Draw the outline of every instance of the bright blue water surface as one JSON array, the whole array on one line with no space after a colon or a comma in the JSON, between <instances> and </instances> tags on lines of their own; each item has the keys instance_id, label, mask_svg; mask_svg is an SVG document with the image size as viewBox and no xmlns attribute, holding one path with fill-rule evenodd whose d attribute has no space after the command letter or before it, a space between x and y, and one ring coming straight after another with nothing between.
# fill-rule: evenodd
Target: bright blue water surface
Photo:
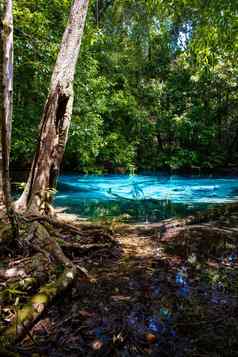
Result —
<instances>
[{"instance_id":1,"label":"bright blue water surface","mask_svg":"<svg viewBox=\"0 0 238 357\"><path fill-rule=\"evenodd\" d=\"M60 177L58 185L58 192L56 196L55 202L57 206L67 207L66 211L72 213L76 213L83 217L92 219L103 218L112 218L122 215L130 221L137 222L155 222L165 218L176 217L180 217L197 210L206 209L209 205L223 203L232 202L238 199L238 177L211 177L185 176L157 174L158 175L104 175L100 176L92 175L87 176L77 175L64 175Z\"/></svg>"}]
</instances>

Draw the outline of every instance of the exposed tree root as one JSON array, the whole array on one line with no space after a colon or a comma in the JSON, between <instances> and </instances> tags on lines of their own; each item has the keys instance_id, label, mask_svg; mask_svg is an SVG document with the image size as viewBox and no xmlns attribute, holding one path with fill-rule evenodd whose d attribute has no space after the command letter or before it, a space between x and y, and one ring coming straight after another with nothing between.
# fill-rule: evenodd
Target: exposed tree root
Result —
<instances>
[{"instance_id":1,"label":"exposed tree root","mask_svg":"<svg viewBox=\"0 0 238 357\"><path fill-rule=\"evenodd\" d=\"M9 243L8 242L12 239L12 233L10 225L7 224L1 220L0 225L0 245L4 245Z\"/></svg>"},{"instance_id":2,"label":"exposed tree root","mask_svg":"<svg viewBox=\"0 0 238 357\"><path fill-rule=\"evenodd\" d=\"M68 223L62 222L56 219L46 216L29 216L24 218L26 222L47 222L52 226L57 228L61 228L66 229L66 230L75 234L79 234L79 236L82 232L83 231L79 228Z\"/></svg>"},{"instance_id":3,"label":"exposed tree root","mask_svg":"<svg viewBox=\"0 0 238 357\"><path fill-rule=\"evenodd\" d=\"M19 340L25 336L27 332L31 328L35 321L42 313L45 309L48 304L59 294L63 291L71 284L74 279L76 275L76 267L71 264L71 266L65 267L64 271L60 275L56 281L51 283L47 284L41 288L37 294L32 297L29 303L24 306L24 307L17 311L16 318L12 324L3 332L3 336L10 337L11 342Z\"/></svg>"},{"instance_id":4,"label":"exposed tree root","mask_svg":"<svg viewBox=\"0 0 238 357\"><path fill-rule=\"evenodd\" d=\"M74 250L84 253L94 249L108 248L112 246L113 242L110 236L101 229L84 230L73 226L69 224L62 223L47 217L28 218L30 217L19 216L20 230L21 235L18 244L10 238L11 229L9 224L2 222L0 229L1 234L0 241L5 246L6 242L25 252L28 252L28 257L17 261L0 270L0 278L3 282L0 297L1 301L14 304L17 294L20 293L20 301L21 307L16 310L15 315L8 326L3 329L1 341L3 346L11 344L24 338L41 314L54 298L68 288L75 278L78 270L85 275L87 279L92 280L85 267L75 266L68 257L66 257L62 249L67 251ZM26 296L24 292L31 291L42 285L37 293L27 302L25 300ZM67 241L62 238L61 232L66 232L69 239ZM18 292L11 298L9 298L9 290ZM103 243L96 242L103 237ZM77 241L69 240L76 237ZM86 237L86 242L83 241L83 237Z\"/></svg>"},{"instance_id":5,"label":"exposed tree root","mask_svg":"<svg viewBox=\"0 0 238 357\"><path fill-rule=\"evenodd\" d=\"M212 237L213 239L217 237L221 237L224 239L233 239L233 238L237 239L238 237L238 231L234 229L229 229L226 227L218 227L214 225L202 224L196 224L192 225L188 225L186 226L173 228L165 232L162 237L162 241L170 240L174 237L183 236L189 236L193 237L195 233L196 234L206 236L207 238Z\"/></svg>"},{"instance_id":6,"label":"exposed tree root","mask_svg":"<svg viewBox=\"0 0 238 357\"><path fill-rule=\"evenodd\" d=\"M198 225L202 224L204 228L204 223L216 221L218 217L227 216L234 213L238 213L238 203L228 203L230 204L218 205L210 208L204 212L199 212L184 218L174 219L175 218L168 219L158 223L144 224L126 225L128 224L118 226L118 229L115 229L115 232L119 231L120 232L130 233L134 231L137 234L144 233L148 234L149 233L155 233L158 237L162 237L168 231L172 229L177 229L181 228L181 230L186 229L190 226Z\"/></svg>"},{"instance_id":7,"label":"exposed tree root","mask_svg":"<svg viewBox=\"0 0 238 357\"><path fill-rule=\"evenodd\" d=\"M77 269L72 263L64 254L56 240L50 236L48 232L44 226L37 222L34 222L31 227L28 239L34 249L38 251L41 255L45 252L47 258L53 257L55 261L51 263L56 269L58 265L63 266L63 272L57 277L55 281L45 284L39 291L39 292L32 297L29 302L16 312L16 316L13 322L3 331L2 336L6 338L7 343L19 340L24 337L29 330L48 304L59 294L69 286L75 278ZM2 275L6 277L10 275L16 275L20 274L20 271L13 267L14 271L9 270L2 271Z\"/></svg>"},{"instance_id":8,"label":"exposed tree root","mask_svg":"<svg viewBox=\"0 0 238 357\"><path fill-rule=\"evenodd\" d=\"M101 243L88 244L84 244L67 242L62 240L58 240L58 241L60 245L63 249L69 249L82 251L82 253L86 253L88 251L95 249L102 249L109 248L113 245L109 243L99 244Z\"/></svg>"},{"instance_id":9,"label":"exposed tree root","mask_svg":"<svg viewBox=\"0 0 238 357\"><path fill-rule=\"evenodd\" d=\"M13 282L6 284L6 289L3 289L0 293L0 304L1 304L10 300L11 300L10 295L15 292L17 292L23 294L33 287L37 285L37 279L34 277L24 277L23 279Z\"/></svg>"},{"instance_id":10,"label":"exposed tree root","mask_svg":"<svg viewBox=\"0 0 238 357\"><path fill-rule=\"evenodd\" d=\"M237 238L238 236L238 232L237 230L229 229L225 227L218 227L210 225L205 225L205 224L203 225L194 225L186 227L186 230L200 231L201 232L209 234L207 235L211 235L215 236L218 235L229 238Z\"/></svg>"}]
</instances>

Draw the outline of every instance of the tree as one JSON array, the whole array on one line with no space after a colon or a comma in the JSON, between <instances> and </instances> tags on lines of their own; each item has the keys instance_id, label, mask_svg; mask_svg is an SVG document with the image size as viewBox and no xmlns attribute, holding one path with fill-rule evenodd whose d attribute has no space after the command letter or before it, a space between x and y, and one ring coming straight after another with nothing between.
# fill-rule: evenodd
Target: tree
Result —
<instances>
[{"instance_id":1,"label":"tree","mask_svg":"<svg viewBox=\"0 0 238 357\"><path fill-rule=\"evenodd\" d=\"M2 119L3 113L3 70L2 66L3 60L2 62L3 56L3 20L2 22L3 16L3 3L1 3L0 6L0 15L1 19L0 28L0 57L1 61L0 70L0 111L1 119L0 124L2 128L2 123L3 117ZM2 208L4 204L3 203L3 192L2 173L3 168L2 165L2 151L1 134L0 137L0 208Z\"/></svg>"},{"instance_id":2,"label":"tree","mask_svg":"<svg viewBox=\"0 0 238 357\"><path fill-rule=\"evenodd\" d=\"M128 170L132 167L142 170L156 170L161 168L188 169L192 167L211 168L237 164L237 71L236 60L237 54L236 7L233 1L212 1L206 4L196 0L191 1L127 0L91 1L83 45L80 50L81 59L78 64L74 84L75 98L69 140L64 158L64 169L85 172L105 172L115 170L119 167ZM22 0L14 2L14 25L15 31L14 54L15 59L14 78L14 123L12 139L12 166L25 170L31 163L38 134L38 123L42 108L47 96L51 70L55 61L55 55L71 0L48 2L41 0Z\"/></svg>"},{"instance_id":3,"label":"tree","mask_svg":"<svg viewBox=\"0 0 238 357\"><path fill-rule=\"evenodd\" d=\"M10 187L9 164L10 156L11 134L12 112L13 90L13 25L12 4L12 0L6 0L4 7L4 15L1 22L0 52L1 58L0 83L0 100L1 104L0 110L1 120L0 127L1 131L0 166L1 171L0 186L0 199L7 209L8 213L11 207L11 191Z\"/></svg>"},{"instance_id":4,"label":"tree","mask_svg":"<svg viewBox=\"0 0 238 357\"><path fill-rule=\"evenodd\" d=\"M60 50L52 76L50 90L44 110L41 125L39 142L26 189L20 204L26 197L26 208L39 212L43 202L48 201L48 191L58 173L66 142L73 104L73 82L88 5L88 0L74 0L71 8L69 20L63 36ZM19 215L19 224L23 222L29 227L22 227L23 231L28 231L31 237L31 243L33 250L38 252L37 259L38 265L44 267L44 256L50 254L53 258L51 265L52 269L57 269L57 265L63 266L63 272L57 275L56 280L48 282L16 315L16 319L4 330L3 335L8 337L3 342L7 345L24 336L27 330L41 314L48 303L59 293L66 289L76 276L76 267L64 254L59 244L42 224L38 222L33 223ZM1 162L1 174L2 178L0 190L8 213L11 209L11 201L9 171L9 163L12 105L13 51L12 0L5 0L4 16L2 21L0 50L2 55L0 100L1 104L1 151L2 155ZM9 234L10 225L4 221L0 223L5 227L1 230L0 245L5 246L12 243ZM15 243L16 252L19 245L24 251L25 235L21 234L21 245L18 239ZM0 354L5 355L5 350L1 350L2 344ZM88 275L85 269L84 274Z\"/></svg>"},{"instance_id":5,"label":"tree","mask_svg":"<svg viewBox=\"0 0 238 357\"><path fill-rule=\"evenodd\" d=\"M24 191L21 197L16 203L16 209L22 211L27 210L31 212L48 214L51 210L51 191L54 187L58 175L66 144L73 106L74 94L73 87L73 83L84 27L88 6L88 0L75 0L71 8L69 19L63 37L56 64L53 71L49 93L44 109L40 127L40 133L35 156L31 168L30 174Z\"/></svg>"}]
</instances>

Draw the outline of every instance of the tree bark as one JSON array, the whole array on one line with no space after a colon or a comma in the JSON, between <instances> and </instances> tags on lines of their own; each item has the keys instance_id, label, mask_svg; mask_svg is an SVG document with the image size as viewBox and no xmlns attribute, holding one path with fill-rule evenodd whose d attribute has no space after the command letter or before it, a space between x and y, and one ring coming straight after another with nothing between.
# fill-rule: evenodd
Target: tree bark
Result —
<instances>
[{"instance_id":1,"label":"tree bark","mask_svg":"<svg viewBox=\"0 0 238 357\"><path fill-rule=\"evenodd\" d=\"M1 66L0 75L0 80L1 84L0 91L0 113L1 117L0 128L1 132L0 167L1 172L0 179L0 204L3 203L9 212L11 208L11 194L10 183L9 166L10 156L11 134L12 117L13 99L13 23L12 4L12 0L5 0L4 10L0 7L4 14L1 21L0 52L1 57L0 68Z\"/></svg>"},{"instance_id":2,"label":"tree bark","mask_svg":"<svg viewBox=\"0 0 238 357\"><path fill-rule=\"evenodd\" d=\"M1 59L0 66L0 117L1 115L0 122L0 127L2 123L3 107L3 96L4 98L3 91L3 70L2 66L3 52L3 4L1 1L0 6L0 61ZM3 197L3 193L2 174L2 153L1 134L0 136L0 210L2 211L3 206L4 208ZM1 126L0 129L1 131Z\"/></svg>"},{"instance_id":3,"label":"tree bark","mask_svg":"<svg viewBox=\"0 0 238 357\"><path fill-rule=\"evenodd\" d=\"M60 165L62 160L67 139L72 112L74 95L73 88L73 82L82 38L89 0L74 0L71 9L67 26L64 33L56 64L53 71L49 93L44 109L40 127L40 133L36 152L25 189L22 195L15 206L18 211L26 211L39 214L48 214L52 212L51 203L51 190L55 185L56 179L59 173Z\"/></svg>"}]
</instances>

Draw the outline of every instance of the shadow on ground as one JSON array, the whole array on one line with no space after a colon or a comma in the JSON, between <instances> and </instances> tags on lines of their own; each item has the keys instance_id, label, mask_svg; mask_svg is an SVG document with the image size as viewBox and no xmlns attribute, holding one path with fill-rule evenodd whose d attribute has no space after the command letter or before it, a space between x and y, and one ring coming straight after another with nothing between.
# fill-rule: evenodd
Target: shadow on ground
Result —
<instances>
[{"instance_id":1,"label":"shadow on ground","mask_svg":"<svg viewBox=\"0 0 238 357\"><path fill-rule=\"evenodd\" d=\"M87 267L92 277L91 282L79 277L71 290L52 305L21 345L14 347L23 356L31 356L35 353L40 356L184 356L238 356L238 327L237 323L238 309L237 295L238 291L238 262L237 253L238 241L237 236L238 216L233 215L232 234L221 233L221 229L231 231L226 219L211 223L213 227L220 227L220 231L207 228L201 229L197 226L193 228L169 231L162 234L157 229L115 233L115 248L96 251L82 257L73 255L74 262Z\"/></svg>"}]
</instances>

